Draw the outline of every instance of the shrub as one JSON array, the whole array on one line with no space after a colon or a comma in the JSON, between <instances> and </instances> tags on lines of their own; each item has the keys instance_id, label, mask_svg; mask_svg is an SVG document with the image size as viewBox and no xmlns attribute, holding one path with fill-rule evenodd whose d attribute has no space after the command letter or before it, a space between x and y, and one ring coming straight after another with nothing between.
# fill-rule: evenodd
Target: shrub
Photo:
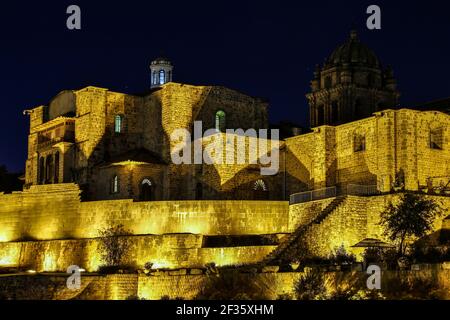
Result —
<instances>
[{"instance_id":1,"label":"shrub","mask_svg":"<svg viewBox=\"0 0 450 320\"><path fill-rule=\"evenodd\" d=\"M269 298L267 294L267 288L262 287L257 284L255 275L250 273L241 273L239 269L231 269L227 270L223 269L217 274L209 274L206 282L203 288L196 298L200 300L266 300Z\"/></svg>"},{"instance_id":2,"label":"shrub","mask_svg":"<svg viewBox=\"0 0 450 320\"><path fill-rule=\"evenodd\" d=\"M356 258L354 254L348 253L343 245L339 246L341 247L335 249L334 252L330 253L329 260L331 264L339 265L348 264L352 264L356 262Z\"/></svg>"},{"instance_id":3,"label":"shrub","mask_svg":"<svg viewBox=\"0 0 450 320\"><path fill-rule=\"evenodd\" d=\"M395 249L389 248L381 248L369 247L364 251L363 256L366 265L375 264L379 265L383 265L384 269L393 270L398 269L397 258L397 253Z\"/></svg>"},{"instance_id":4,"label":"shrub","mask_svg":"<svg viewBox=\"0 0 450 320\"><path fill-rule=\"evenodd\" d=\"M305 274L294 283L294 290L297 300L321 300L325 298L326 292L325 283L323 273L316 269L310 269L305 272Z\"/></svg>"}]
</instances>

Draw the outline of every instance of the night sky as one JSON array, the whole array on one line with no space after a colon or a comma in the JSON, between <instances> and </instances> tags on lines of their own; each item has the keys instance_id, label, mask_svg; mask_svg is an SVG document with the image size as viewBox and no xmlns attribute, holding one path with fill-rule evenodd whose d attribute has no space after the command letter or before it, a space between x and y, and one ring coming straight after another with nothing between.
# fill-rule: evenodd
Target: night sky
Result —
<instances>
[{"instance_id":1,"label":"night sky","mask_svg":"<svg viewBox=\"0 0 450 320\"><path fill-rule=\"evenodd\" d=\"M175 64L174 81L193 84L226 86L251 95L268 98L271 103L270 115L272 124L285 119L307 126L308 113L305 95L308 91L315 64L320 63L340 44L347 38L353 25L358 30L362 42L374 50L384 65L392 65L402 94L401 102L403 106L450 96L450 5L445 1L311 1L305 3L296 1L204 1L127 1L39 1L0 5L0 72L2 120L0 128L0 164L4 164L12 171L23 171L27 147L28 119L21 111L49 102L51 98L64 89L79 89L89 84L127 93L138 93L147 90L150 84L148 64L163 51ZM66 8L71 4L80 5L82 12L82 31L71 31L66 28ZM380 5L382 12L382 30L370 31L366 28L366 8L372 4Z\"/></svg>"}]
</instances>

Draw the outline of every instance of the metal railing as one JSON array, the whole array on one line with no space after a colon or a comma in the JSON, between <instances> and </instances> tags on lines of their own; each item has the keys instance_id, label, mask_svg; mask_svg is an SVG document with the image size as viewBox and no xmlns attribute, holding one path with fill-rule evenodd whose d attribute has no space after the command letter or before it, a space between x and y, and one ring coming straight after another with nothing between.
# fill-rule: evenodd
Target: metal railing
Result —
<instances>
[{"instance_id":1,"label":"metal railing","mask_svg":"<svg viewBox=\"0 0 450 320\"><path fill-rule=\"evenodd\" d=\"M348 195L365 196L376 195L380 193L377 187L377 185L366 185L348 184L347 187L346 194Z\"/></svg>"},{"instance_id":2,"label":"metal railing","mask_svg":"<svg viewBox=\"0 0 450 320\"><path fill-rule=\"evenodd\" d=\"M318 200L329 198L336 197L336 186L325 188L309 191L293 194L290 197L290 204L295 204Z\"/></svg>"},{"instance_id":3,"label":"metal railing","mask_svg":"<svg viewBox=\"0 0 450 320\"><path fill-rule=\"evenodd\" d=\"M380 194L380 192L377 187L377 185L364 185L350 184L345 186L337 192L337 186L330 187L309 191L293 194L290 197L290 204L296 204L336 197L338 194L341 195L370 196Z\"/></svg>"}]
</instances>

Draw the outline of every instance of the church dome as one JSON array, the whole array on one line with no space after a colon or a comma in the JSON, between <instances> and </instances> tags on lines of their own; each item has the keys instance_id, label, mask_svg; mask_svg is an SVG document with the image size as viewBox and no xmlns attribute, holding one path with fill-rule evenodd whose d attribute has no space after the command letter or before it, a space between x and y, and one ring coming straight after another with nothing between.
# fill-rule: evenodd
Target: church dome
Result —
<instances>
[{"instance_id":1,"label":"church dome","mask_svg":"<svg viewBox=\"0 0 450 320\"><path fill-rule=\"evenodd\" d=\"M349 38L345 43L341 45L336 49L334 51L325 62L325 67L331 67L340 66L346 64L364 66L372 68L380 68L380 64L379 60L373 51L365 45L360 42L356 31L352 31Z\"/></svg>"}]
</instances>

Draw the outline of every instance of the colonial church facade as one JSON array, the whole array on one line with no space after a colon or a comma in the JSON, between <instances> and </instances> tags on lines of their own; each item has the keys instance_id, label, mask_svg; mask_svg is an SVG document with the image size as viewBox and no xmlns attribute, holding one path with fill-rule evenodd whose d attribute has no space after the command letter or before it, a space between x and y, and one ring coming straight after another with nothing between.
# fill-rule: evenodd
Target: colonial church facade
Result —
<instances>
[{"instance_id":1,"label":"colonial church facade","mask_svg":"<svg viewBox=\"0 0 450 320\"><path fill-rule=\"evenodd\" d=\"M224 87L188 85L174 82L173 64L166 58L157 58L150 66L150 91L142 95L132 95L95 87L63 91L46 106L39 106L26 112L30 117L30 129L26 167L26 184L23 191L0 195L0 268L14 268L14 273L21 271L62 273L64 288L52 299L125 299L132 297L151 299L174 298L195 299L208 278L210 265L233 267L246 264L262 274L264 287L270 284L272 299L293 292L294 282L303 272L295 272L292 262L298 266L299 252L307 253L312 257L328 258L337 248L343 248L362 259L363 243L389 242L380 225L380 215L389 203L398 203L404 191L417 191L438 202L444 208L444 215L436 221L429 239L437 244L450 227L450 146L448 105L439 101L416 108L403 108L397 105L399 96L391 70L383 68L376 55L359 41L354 32L315 72L307 98L310 105L311 131L300 135L298 131L282 139L255 137L245 137L246 145L256 142L273 146L266 153L279 154L278 171L272 175L261 175L266 164L175 163L172 158L180 145L170 137L175 130L195 131L195 121L202 121L203 131L213 129L215 137L223 136L226 129L268 129L268 102ZM96 273L108 264L102 253L103 231L119 227L127 231L116 235L131 245L120 261L131 273L106 276L91 274L78 291L66 291L66 271L69 266L78 266L90 273ZM194 134L193 142L206 143L204 138L197 139ZM293 272L277 272L280 266ZM222 141L227 144L232 137L227 135Z\"/></svg>"},{"instance_id":2,"label":"colonial church facade","mask_svg":"<svg viewBox=\"0 0 450 320\"><path fill-rule=\"evenodd\" d=\"M417 190L448 183L444 178L450 175L449 129L450 119L448 114L433 109L425 110L401 109L398 104L399 95L392 70L383 66L373 51L360 42L356 33L352 32L347 40L335 49L322 66L317 66L311 84L311 92L306 95L310 107L311 132L290 137L279 142L279 172L272 176L260 176L260 167L253 165L174 165L171 160L175 144L169 137L174 130L183 128L193 132L194 121L202 121L204 130L215 128L220 132L226 129L268 129L268 102L263 99L249 96L234 90L217 86L197 86L173 82L173 65L167 58L158 58L150 64L151 90L144 95L132 95L95 87L63 91L50 101L49 106L40 106L28 111L30 118L30 128L25 188L35 185L56 184L74 182L80 186L84 200L132 199L136 201L181 200L286 200L293 194L327 188L336 188L337 192L346 192L354 186L362 186L378 192L388 192L398 187L410 190Z\"/></svg>"}]
</instances>

